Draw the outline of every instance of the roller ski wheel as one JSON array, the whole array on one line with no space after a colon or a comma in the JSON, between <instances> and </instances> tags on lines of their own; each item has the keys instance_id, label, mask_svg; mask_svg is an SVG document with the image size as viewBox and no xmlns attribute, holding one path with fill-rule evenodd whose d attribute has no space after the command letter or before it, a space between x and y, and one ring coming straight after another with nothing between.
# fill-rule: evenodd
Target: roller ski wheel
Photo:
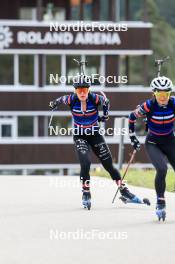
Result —
<instances>
[{"instance_id":1,"label":"roller ski wheel","mask_svg":"<svg viewBox=\"0 0 175 264\"><path fill-rule=\"evenodd\" d=\"M128 203L128 199L122 196L118 198L124 203L127 204Z\"/></svg>"},{"instance_id":2,"label":"roller ski wheel","mask_svg":"<svg viewBox=\"0 0 175 264\"><path fill-rule=\"evenodd\" d=\"M127 198L123 196L122 195L119 199L124 203L126 204L129 203L140 204L144 204L150 206L151 203L150 203L149 199L145 198L142 200L140 199L136 196L135 196L131 199Z\"/></svg>"},{"instance_id":3,"label":"roller ski wheel","mask_svg":"<svg viewBox=\"0 0 175 264\"><path fill-rule=\"evenodd\" d=\"M159 221L163 220L162 221L164 222L166 218L166 209L165 211L166 208L165 203L159 203L161 204L158 203L156 207L156 214L158 218Z\"/></svg>"},{"instance_id":4,"label":"roller ski wheel","mask_svg":"<svg viewBox=\"0 0 175 264\"><path fill-rule=\"evenodd\" d=\"M152 205L151 204L149 199L148 198L144 198L143 200L143 204L146 204L148 206Z\"/></svg>"},{"instance_id":5,"label":"roller ski wheel","mask_svg":"<svg viewBox=\"0 0 175 264\"><path fill-rule=\"evenodd\" d=\"M91 208L91 196L90 192L84 192L82 198L82 202L84 209L86 209L90 210Z\"/></svg>"}]
</instances>

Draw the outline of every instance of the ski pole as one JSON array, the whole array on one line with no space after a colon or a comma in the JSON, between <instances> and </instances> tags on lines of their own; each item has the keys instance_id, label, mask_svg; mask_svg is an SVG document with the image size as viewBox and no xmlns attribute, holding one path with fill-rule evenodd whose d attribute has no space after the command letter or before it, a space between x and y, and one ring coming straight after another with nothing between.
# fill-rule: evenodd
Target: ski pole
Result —
<instances>
[{"instance_id":1,"label":"ski pole","mask_svg":"<svg viewBox=\"0 0 175 264\"><path fill-rule=\"evenodd\" d=\"M125 170L122 178L121 181L123 181L126 175L131 163L132 163L133 160L137 151L135 150L134 150L130 159ZM121 187L118 187L116 192L112 201L113 204L114 202L116 197L120 188Z\"/></svg>"},{"instance_id":2,"label":"ski pole","mask_svg":"<svg viewBox=\"0 0 175 264\"><path fill-rule=\"evenodd\" d=\"M79 61L75 59L72 59L78 64L79 68L79 74L81 75L85 75L85 66L87 66L87 61Z\"/></svg>"},{"instance_id":3,"label":"ski pole","mask_svg":"<svg viewBox=\"0 0 175 264\"><path fill-rule=\"evenodd\" d=\"M50 117L48 128L50 128L53 118L54 114L53 113L56 109L57 111L57 108L53 108L55 109L52 109L52 113Z\"/></svg>"},{"instance_id":4,"label":"ski pole","mask_svg":"<svg viewBox=\"0 0 175 264\"><path fill-rule=\"evenodd\" d=\"M157 77L160 77L161 69L161 68L163 64L164 63L171 58L168 56L163 59L159 59L155 60L155 66L159 67L158 68Z\"/></svg>"},{"instance_id":5,"label":"ski pole","mask_svg":"<svg viewBox=\"0 0 175 264\"><path fill-rule=\"evenodd\" d=\"M107 98L104 92L102 91L100 91L100 92L104 98L106 102Z\"/></svg>"}]
</instances>

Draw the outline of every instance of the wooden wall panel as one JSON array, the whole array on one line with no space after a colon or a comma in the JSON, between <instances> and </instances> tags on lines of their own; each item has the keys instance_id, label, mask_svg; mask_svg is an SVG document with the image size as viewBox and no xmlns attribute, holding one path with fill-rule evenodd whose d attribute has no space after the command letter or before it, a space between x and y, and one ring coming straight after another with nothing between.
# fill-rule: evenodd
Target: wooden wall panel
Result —
<instances>
[{"instance_id":1,"label":"wooden wall panel","mask_svg":"<svg viewBox=\"0 0 175 264\"><path fill-rule=\"evenodd\" d=\"M78 162L73 145L60 145L46 144L41 145L32 144L28 145L16 144L8 145L0 145L0 164L62 164L76 163ZM138 155L136 155L135 162L139 162L148 163L149 161L147 157L145 151L143 146ZM109 145L113 156L113 160L117 163L118 157L118 144L114 145ZM126 145L125 150L124 162L127 162L132 152L132 149L130 145ZM96 158L93 153L92 158L92 162L98 162L97 158Z\"/></svg>"},{"instance_id":2,"label":"wooden wall panel","mask_svg":"<svg viewBox=\"0 0 175 264\"><path fill-rule=\"evenodd\" d=\"M62 93L64 92L42 92L44 93L36 92L0 92L0 111L45 111L49 110L48 103L49 105L49 101L57 98L65 94L69 94L68 92ZM135 108L139 103L143 102L146 98L150 98L151 97L151 93L145 92L140 93L136 92L131 93L123 92L118 93L110 92L106 92L106 94L110 101L111 109L112 110L124 111L125 110L131 110ZM62 110L67 110L70 109L66 106L60 106L59 109Z\"/></svg>"}]
</instances>

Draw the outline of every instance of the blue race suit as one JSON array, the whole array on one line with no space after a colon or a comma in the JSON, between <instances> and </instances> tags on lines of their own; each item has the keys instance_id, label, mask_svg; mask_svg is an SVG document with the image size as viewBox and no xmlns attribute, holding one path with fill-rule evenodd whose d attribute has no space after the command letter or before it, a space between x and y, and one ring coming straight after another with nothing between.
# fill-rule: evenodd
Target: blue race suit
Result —
<instances>
[{"instance_id":1,"label":"blue race suit","mask_svg":"<svg viewBox=\"0 0 175 264\"><path fill-rule=\"evenodd\" d=\"M164 198L165 188L166 190L166 184L165 180L167 172L167 159L172 166L175 171L175 139L174 132L175 110L175 97L170 97L169 103L165 106L160 106L155 98L147 100L139 106L138 106L136 110L131 113L129 117L129 128L130 136L135 135L135 123L137 118L142 117L147 117L148 134L147 134L145 147L149 157L156 170L155 187L158 198Z\"/></svg>"},{"instance_id":2,"label":"blue race suit","mask_svg":"<svg viewBox=\"0 0 175 264\"><path fill-rule=\"evenodd\" d=\"M121 180L120 172L113 166L112 157L111 153L107 144L106 143L104 138L99 132L98 115L99 117L98 107L102 105L103 113L106 117L108 115L109 105L109 100L100 95L93 93L89 93L88 98L86 102L87 104L85 113L82 109L81 103L78 98L76 94L66 95L56 99L56 103L58 104L62 103L70 106L73 118L74 124L74 128L83 129L83 133L87 129L92 132L93 128L96 132L91 134L82 133L74 135L74 140L75 146L79 161L81 166L80 177L83 183L84 188L89 189L88 185L84 183L90 182L90 174L89 174L91 162L90 157L90 149L92 149L95 154L101 162L104 168L108 171L112 178L112 179L116 181Z\"/></svg>"},{"instance_id":3,"label":"blue race suit","mask_svg":"<svg viewBox=\"0 0 175 264\"><path fill-rule=\"evenodd\" d=\"M83 134L86 132L89 134L99 130L98 119L99 116L98 107L101 106L103 107L103 114L108 117L109 104L109 100L106 100L103 96L93 93L89 93L87 101L86 110L87 111L82 111L82 105L76 94L66 95L56 99L56 104L62 103L70 106L73 118L74 124L74 131L77 131L77 134Z\"/></svg>"}]
</instances>

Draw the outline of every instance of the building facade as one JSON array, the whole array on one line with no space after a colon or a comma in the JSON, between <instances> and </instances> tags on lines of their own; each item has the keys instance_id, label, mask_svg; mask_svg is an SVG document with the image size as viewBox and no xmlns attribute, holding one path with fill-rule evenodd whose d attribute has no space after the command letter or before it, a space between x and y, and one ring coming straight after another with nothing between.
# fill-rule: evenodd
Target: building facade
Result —
<instances>
[{"instance_id":1,"label":"building facade","mask_svg":"<svg viewBox=\"0 0 175 264\"><path fill-rule=\"evenodd\" d=\"M132 20L132 0L121 1L117 0L104 1L100 0L76 0L68 1L56 0L51 3L43 0L33 1L16 0L12 2L8 0L2 0L0 14L0 108L1 112L0 121L0 165L0 169L22 169L69 168L78 166L74 151L72 137L67 135L49 135L48 125L51 114L48 107L49 101L64 94L68 94L73 91L72 83L59 76L73 76L79 71L73 59L81 59L89 61L86 70L88 75L95 74L106 77L113 76L108 81L103 78L103 82L94 82L91 89L97 92L104 91L111 102L110 120L105 126L118 129L121 125L120 117L125 116L141 101L149 96L148 79L148 72L147 59L152 53L150 45L150 36L152 24L148 22L146 0L140 0L140 7L144 16L139 20ZM53 124L63 128L71 127L72 121L69 109L61 105L58 112L54 112ZM105 137L111 148L115 163L117 163L119 144L121 140L119 135ZM131 151L128 136L123 138L125 147L124 156L124 162L126 162ZM135 162L142 163L149 163L143 149ZM132 64L140 66L138 75L132 72ZM122 81L122 76L127 76L127 83ZM93 156L93 163L97 164L97 160ZM127 127L127 120L123 126Z\"/></svg>"}]
</instances>

